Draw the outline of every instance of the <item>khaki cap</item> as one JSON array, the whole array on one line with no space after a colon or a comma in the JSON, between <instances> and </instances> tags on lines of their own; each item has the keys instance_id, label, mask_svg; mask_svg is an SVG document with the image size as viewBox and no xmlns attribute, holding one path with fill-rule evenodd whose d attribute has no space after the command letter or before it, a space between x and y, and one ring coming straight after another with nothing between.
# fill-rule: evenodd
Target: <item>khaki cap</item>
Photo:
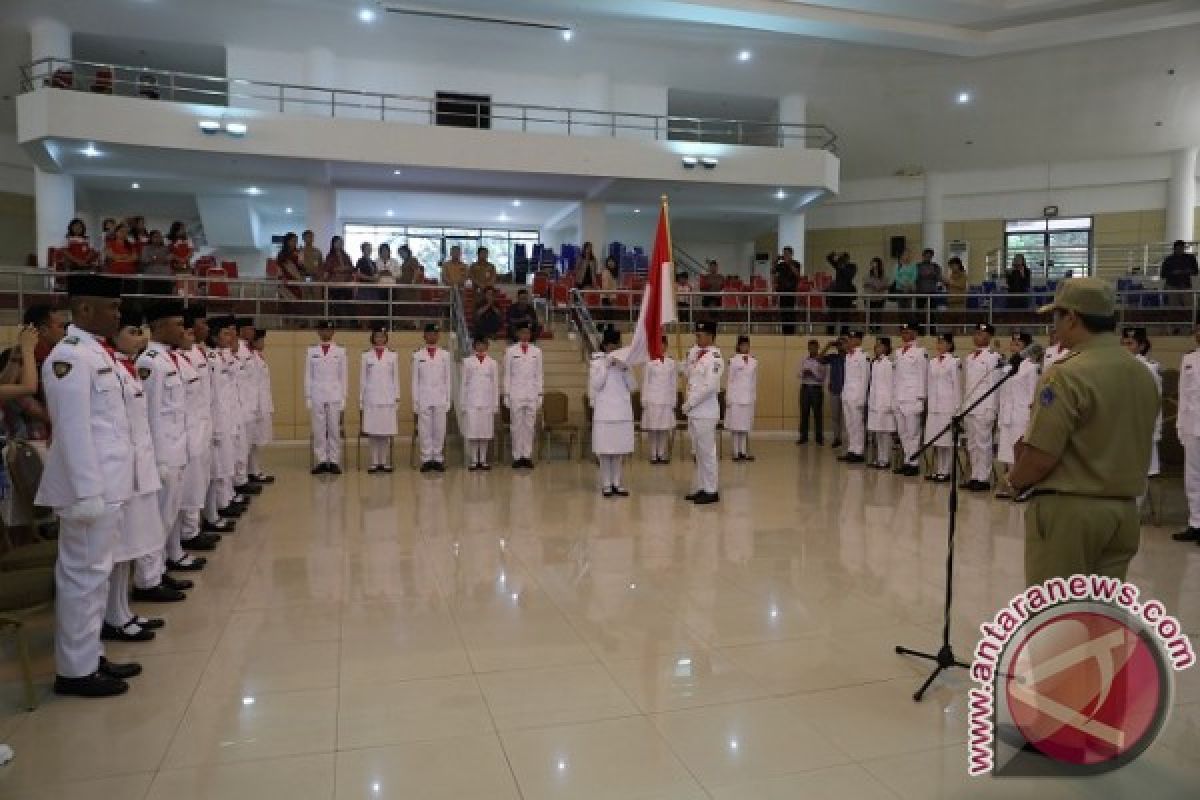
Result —
<instances>
[{"instance_id":1,"label":"khaki cap","mask_svg":"<svg viewBox=\"0 0 1200 800\"><path fill-rule=\"evenodd\" d=\"M1057 309L1095 316L1110 316L1115 313L1115 294L1112 284L1102 279L1091 277L1078 277L1065 280L1058 288L1053 302L1038 309L1038 313L1047 313Z\"/></svg>"}]
</instances>

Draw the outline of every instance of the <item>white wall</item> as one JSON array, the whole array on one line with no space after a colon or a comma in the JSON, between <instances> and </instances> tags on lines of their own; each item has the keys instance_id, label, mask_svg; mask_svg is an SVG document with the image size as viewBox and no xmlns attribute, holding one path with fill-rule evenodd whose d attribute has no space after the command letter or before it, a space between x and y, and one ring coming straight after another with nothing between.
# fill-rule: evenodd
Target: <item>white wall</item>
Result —
<instances>
[{"instance_id":1,"label":"white wall","mask_svg":"<svg viewBox=\"0 0 1200 800\"><path fill-rule=\"evenodd\" d=\"M34 195L34 182L33 165L24 151L19 145L15 132L0 132L0 191L18 194Z\"/></svg>"}]
</instances>

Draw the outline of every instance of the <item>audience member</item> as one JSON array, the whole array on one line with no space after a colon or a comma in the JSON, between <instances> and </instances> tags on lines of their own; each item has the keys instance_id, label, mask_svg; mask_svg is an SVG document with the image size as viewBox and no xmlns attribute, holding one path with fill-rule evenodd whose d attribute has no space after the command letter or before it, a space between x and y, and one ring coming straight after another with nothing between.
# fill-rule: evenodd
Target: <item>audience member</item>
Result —
<instances>
[{"instance_id":1,"label":"audience member","mask_svg":"<svg viewBox=\"0 0 1200 800\"><path fill-rule=\"evenodd\" d=\"M1031 290L1032 281L1031 274L1027 266L1025 256L1019 253L1013 256L1011 268L1006 274L1007 291L1010 295L1007 299L1007 306L1011 309L1022 309L1030 307L1030 298L1028 294Z\"/></svg>"},{"instance_id":2,"label":"audience member","mask_svg":"<svg viewBox=\"0 0 1200 800\"><path fill-rule=\"evenodd\" d=\"M444 285L462 288L465 284L468 274L468 268L462 259L461 246L455 245L451 247L449 259L441 264L442 281Z\"/></svg>"},{"instance_id":3,"label":"audience member","mask_svg":"<svg viewBox=\"0 0 1200 800\"><path fill-rule=\"evenodd\" d=\"M773 289L779 295L778 300L781 316L781 332L785 335L793 335L795 331L795 320L796 294L798 290L801 273L801 266L794 258L794 249L790 246L785 246L772 269Z\"/></svg>"},{"instance_id":4,"label":"audience member","mask_svg":"<svg viewBox=\"0 0 1200 800\"><path fill-rule=\"evenodd\" d=\"M71 220L68 226L64 243L61 249L65 267L68 271L93 269L98 260L99 254L92 246L88 238L86 226L82 219L76 218Z\"/></svg>"},{"instance_id":5,"label":"audience member","mask_svg":"<svg viewBox=\"0 0 1200 800\"><path fill-rule=\"evenodd\" d=\"M138 256L129 238L129 230L124 222L119 222L114 228L112 238L105 243L104 257L105 265L105 271L111 274L125 276L137 274L138 268Z\"/></svg>"},{"instance_id":6,"label":"audience member","mask_svg":"<svg viewBox=\"0 0 1200 800\"><path fill-rule=\"evenodd\" d=\"M922 259L916 266L916 271L914 288L917 294L916 305L917 309L923 309L930 304L931 297L929 296L937 293L943 285L942 267L934 261L935 251L929 247L922 251Z\"/></svg>"},{"instance_id":7,"label":"audience member","mask_svg":"<svg viewBox=\"0 0 1200 800\"><path fill-rule=\"evenodd\" d=\"M600 280L598 273L598 263L594 254L592 242L584 242L579 258L575 266L575 286L579 289L588 289L599 288Z\"/></svg>"},{"instance_id":8,"label":"audience member","mask_svg":"<svg viewBox=\"0 0 1200 800\"><path fill-rule=\"evenodd\" d=\"M299 249L296 260L298 266L297 271L304 278L311 280L319 280L323 269L323 256L321 250L314 245L314 234L312 230L304 230L301 236L303 244Z\"/></svg>"},{"instance_id":9,"label":"audience member","mask_svg":"<svg viewBox=\"0 0 1200 800\"><path fill-rule=\"evenodd\" d=\"M1192 297L1186 292L1192 288L1192 277L1200 273L1196 255L1186 252L1186 243L1182 240L1176 240L1173 244L1172 253L1163 260L1160 269L1160 275L1165 287L1168 291L1167 304L1175 307L1192 307Z\"/></svg>"},{"instance_id":10,"label":"audience member","mask_svg":"<svg viewBox=\"0 0 1200 800\"><path fill-rule=\"evenodd\" d=\"M141 250L139 258L139 271L144 275L151 276L151 280L143 281L142 293L147 294L170 294L173 285L171 281L167 280L171 275L170 253L161 230L154 230L149 233L149 239L147 243Z\"/></svg>"},{"instance_id":11,"label":"audience member","mask_svg":"<svg viewBox=\"0 0 1200 800\"><path fill-rule=\"evenodd\" d=\"M604 267L600 272L599 287L602 291L601 298L602 306L614 306L617 291L619 286L619 267L615 257L609 256L606 260Z\"/></svg>"},{"instance_id":12,"label":"audience member","mask_svg":"<svg viewBox=\"0 0 1200 800\"><path fill-rule=\"evenodd\" d=\"M869 310L880 310L884 307L890 282L886 276L883 261L878 257L873 257L870 262L869 272L864 282L864 291L867 296L867 302ZM873 323L872 330L877 329Z\"/></svg>"},{"instance_id":13,"label":"audience member","mask_svg":"<svg viewBox=\"0 0 1200 800\"><path fill-rule=\"evenodd\" d=\"M857 264L851 261L849 253L843 252L839 254L832 252L826 255L826 260L834 271L833 281L828 291L830 307L834 309L851 309L854 305L854 296L858 293L854 281L857 271Z\"/></svg>"},{"instance_id":14,"label":"audience member","mask_svg":"<svg viewBox=\"0 0 1200 800\"><path fill-rule=\"evenodd\" d=\"M807 342L808 354L800 363L798 373L800 381L800 418L798 444L807 444L809 440L810 424L810 416L815 422L815 440L817 445L824 445L823 394L829 368L820 356L818 341L814 339Z\"/></svg>"},{"instance_id":15,"label":"audience member","mask_svg":"<svg viewBox=\"0 0 1200 800\"><path fill-rule=\"evenodd\" d=\"M342 236L333 236L326 257L324 271L324 281L332 283L348 283L354 280L355 267L344 247ZM328 299L332 301L331 310L333 316L341 318L353 315L353 309L345 302L353 299L353 289L346 286L328 287Z\"/></svg>"},{"instance_id":16,"label":"audience member","mask_svg":"<svg viewBox=\"0 0 1200 800\"><path fill-rule=\"evenodd\" d=\"M275 260L281 276L287 282L302 282L305 276L300 263L300 256L297 247L297 236L292 232L288 232L284 237Z\"/></svg>"},{"instance_id":17,"label":"audience member","mask_svg":"<svg viewBox=\"0 0 1200 800\"><path fill-rule=\"evenodd\" d=\"M699 279L699 290L703 293L701 306L705 308L719 308L721 304L721 293L724 287L724 277L720 274L719 265L716 259L710 259L706 262L707 270Z\"/></svg>"},{"instance_id":18,"label":"audience member","mask_svg":"<svg viewBox=\"0 0 1200 800\"><path fill-rule=\"evenodd\" d=\"M408 245L403 245L399 248L398 253L401 263L401 267L399 275L399 283L409 285L422 283L424 279L424 268L412 253Z\"/></svg>"},{"instance_id":19,"label":"audience member","mask_svg":"<svg viewBox=\"0 0 1200 800\"><path fill-rule=\"evenodd\" d=\"M176 274L189 274L192 270L191 259L194 253L193 247L188 235L186 225L181 221L174 221L170 227L166 238L166 242L171 254L171 261L172 271Z\"/></svg>"},{"instance_id":20,"label":"audience member","mask_svg":"<svg viewBox=\"0 0 1200 800\"><path fill-rule=\"evenodd\" d=\"M541 332L541 327L536 311L531 302L529 291L523 288L517 291L515 302L507 309L506 317L508 336L514 343L517 339L517 332L522 325L527 325L530 329L532 341L537 341Z\"/></svg>"},{"instance_id":21,"label":"audience member","mask_svg":"<svg viewBox=\"0 0 1200 800\"><path fill-rule=\"evenodd\" d=\"M142 249L149 243L150 237L150 233L147 229L144 216L132 216L127 221L129 232L129 237L134 246L137 253L140 256Z\"/></svg>"},{"instance_id":22,"label":"audience member","mask_svg":"<svg viewBox=\"0 0 1200 800\"><path fill-rule=\"evenodd\" d=\"M911 309L911 295L916 291L917 265L911 262L911 253L906 247L897 259L895 270L894 268L892 289L897 296L897 304L900 309Z\"/></svg>"},{"instance_id":23,"label":"audience member","mask_svg":"<svg viewBox=\"0 0 1200 800\"><path fill-rule=\"evenodd\" d=\"M488 287L484 289L475 312L474 331L475 338L491 339L496 337L503 327L504 319L499 308L494 287Z\"/></svg>"},{"instance_id":24,"label":"audience member","mask_svg":"<svg viewBox=\"0 0 1200 800\"><path fill-rule=\"evenodd\" d=\"M960 257L954 256L947 261L948 271L945 281L948 294L948 304L950 309L961 310L966 307L966 295L968 291L968 276Z\"/></svg>"},{"instance_id":25,"label":"audience member","mask_svg":"<svg viewBox=\"0 0 1200 800\"><path fill-rule=\"evenodd\" d=\"M489 255L488 247L478 247L476 261L469 267L469 277L474 288L479 292L487 288L494 287L497 279L497 269L488 259Z\"/></svg>"}]
</instances>

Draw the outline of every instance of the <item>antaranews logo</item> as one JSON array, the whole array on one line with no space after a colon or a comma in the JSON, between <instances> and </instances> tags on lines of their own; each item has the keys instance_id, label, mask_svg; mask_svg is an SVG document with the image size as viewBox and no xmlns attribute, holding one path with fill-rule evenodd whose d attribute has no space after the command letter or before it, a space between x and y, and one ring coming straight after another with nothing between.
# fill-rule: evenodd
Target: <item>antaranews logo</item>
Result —
<instances>
[{"instance_id":1,"label":"antaranews logo","mask_svg":"<svg viewBox=\"0 0 1200 800\"><path fill-rule=\"evenodd\" d=\"M1154 740L1167 722L1176 672L1191 667L1197 658L1180 624L1158 600L1141 601L1138 587L1113 577L1076 575L1028 587L980 628L982 635L974 653L970 676L978 685L970 690L968 761L969 774L1006 776L1098 774L1116 769L1137 758Z\"/></svg>"}]
</instances>

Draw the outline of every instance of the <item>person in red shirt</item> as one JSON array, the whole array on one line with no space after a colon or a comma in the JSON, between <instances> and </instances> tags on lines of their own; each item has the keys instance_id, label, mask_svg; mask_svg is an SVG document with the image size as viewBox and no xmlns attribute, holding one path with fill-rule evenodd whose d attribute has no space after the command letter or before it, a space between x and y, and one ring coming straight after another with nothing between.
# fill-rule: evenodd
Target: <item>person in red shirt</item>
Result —
<instances>
[{"instance_id":1,"label":"person in red shirt","mask_svg":"<svg viewBox=\"0 0 1200 800\"><path fill-rule=\"evenodd\" d=\"M100 256L92 246L88 238L86 226L82 219L76 218L70 221L67 231L65 241L61 248L64 265L67 271L84 270L91 270Z\"/></svg>"},{"instance_id":2,"label":"person in red shirt","mask_svg":"<svg viewBox=\"0 0 1200 800\"><path fill-rule=\"evenodd\" d=\"M129 230L126 224L122 222L115 227L112 239L105 243L105 271L114 275L133 275L137 273L138 255L134 244L129 237Z\"/></svg>"}]
</instances>

